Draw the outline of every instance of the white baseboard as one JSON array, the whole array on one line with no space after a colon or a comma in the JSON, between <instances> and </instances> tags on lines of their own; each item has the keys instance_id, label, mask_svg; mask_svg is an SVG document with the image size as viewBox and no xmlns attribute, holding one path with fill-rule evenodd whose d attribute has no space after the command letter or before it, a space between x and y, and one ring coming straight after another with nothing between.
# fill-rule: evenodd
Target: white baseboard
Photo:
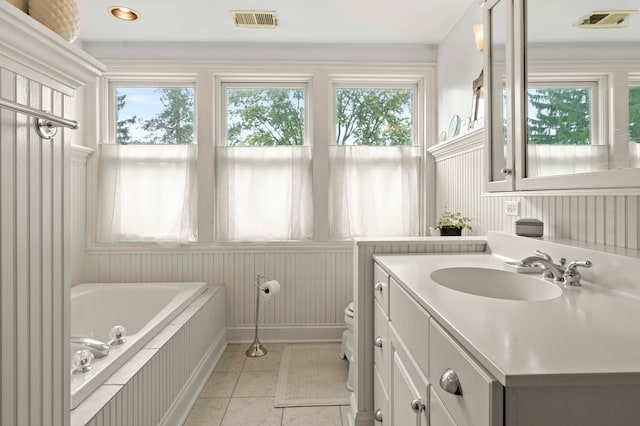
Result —
<instances>
[{"instance_id":1,"label":"white baseboard","mask_svg":"<svg viewBox=\"0 0 640 426\"><path fill-rule=\"evenodd\" d=\"M160 424L166 426L182 425L188 416L193 405L200 394L205 384L223 353L227 345L227 330L223 329L218 335L214 342L207 351L199 364L194 370L191 376L179 395L174 401Z\"/></svg>"},{"instance_id":2,"label":"white baseboard","mask_svg":"<svg viewBox=\"0 0 640 426\"><path fill-rule=\"evenodd\" d=\"M258 335L261 342L332 342L341 341L343 331L346 330L346 325L339 325L332 324L328 325L283 326L259 326L259 331ZM244 326L240 327L227 327L228 342L232 343L248 343L253 341L255 333L255 326Z\"/></svg>"}]
</instances>

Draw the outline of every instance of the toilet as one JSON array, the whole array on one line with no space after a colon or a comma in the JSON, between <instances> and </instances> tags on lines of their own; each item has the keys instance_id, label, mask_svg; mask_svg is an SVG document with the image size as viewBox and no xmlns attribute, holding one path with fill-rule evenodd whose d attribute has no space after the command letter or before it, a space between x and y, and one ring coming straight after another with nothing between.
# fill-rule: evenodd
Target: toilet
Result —
<instances>
[{"instance_id":1,"label":"toilet","mask_svg":"<svg viewBox=\"0 0 640 426\"><path fill-rule=\"evenodd\" d=\"M349 391L353 391L353 377L355 369L353 366L353 322L354 316L353 301L345 308L345 313L344 318L347 328L343 333L340 355L340 358L349 360L349 369L348 378L346 386Z\"/></svg>"}]
</instances>

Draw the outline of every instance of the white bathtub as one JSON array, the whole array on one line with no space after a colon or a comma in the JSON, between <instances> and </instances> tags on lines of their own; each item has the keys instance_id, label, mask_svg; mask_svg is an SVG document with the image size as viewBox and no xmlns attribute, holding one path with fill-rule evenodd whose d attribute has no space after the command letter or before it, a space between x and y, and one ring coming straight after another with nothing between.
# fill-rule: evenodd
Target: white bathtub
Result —
<instances>
[{"instance_id":1,"label":"white bathtub","mask_svg":"<svg viewBox=\"0 0 640 426\"><path fill-rule=\"evenodd\" d=\"M170 322L187 306L197 298L207 287L206 283L153 283L81 284L71 288L71 336L82 336L89 337L105 342L110 342L109 332L114 325L123 325L127 332L126 343L112 347L108 356L94 359L92 371L79 374L71 372L71 408L74 408L89 395ZM71 356L80 348L76 345L71 345Z\"/></svg>"}]
</instances>

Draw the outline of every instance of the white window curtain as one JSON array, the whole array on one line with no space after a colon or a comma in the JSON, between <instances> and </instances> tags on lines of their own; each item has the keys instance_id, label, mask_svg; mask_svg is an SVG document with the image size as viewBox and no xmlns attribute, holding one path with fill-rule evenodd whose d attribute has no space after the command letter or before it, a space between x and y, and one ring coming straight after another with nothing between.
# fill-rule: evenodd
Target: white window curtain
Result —
<instances>
[{"instance_id":1,"label":"white window curtain","mask_svg":"<svg viewBox=\"0 0 640 426\"><path fill-rule=\"evenodd\" d=\"M393 236L414 236L419 234L419 148L406 146L331 146L330 151L330 226L332 239L346 239L354 237Z\"/></svg>"},{"instance_id":2,"label":"white window curtain","mask_svg":"<svg viewBox=\"0 0 640 426\"><path fill-rule=\"evenodd\" d=\"M594 172L599 171L608 170L609 166L608 161L608 145L561 145L529 144L527 150L527 173L528 177L551 176L569 174Z\"/></svg>"},{"instance_id":3,"label":"white window curtain","mask_svg":"<svg viewBox=\"0 0 640 426\"><path fill-rule=\"evenodd\" d=\"M100 148L100 160L98 230L97 241L102 242L155 242L186 243L197 239L197 210L196 169L197 145L129 145L103 144Z\"/></svg>"},{"instance_id":4,"label":"white window curtain","mask_svg":"<svg viewBox=\"0 0 640 426\"><path fill-rule=\"evenodd\" d=\"M217 240L224 241L306 240L312 237L313 216L312 211L312 181L311 146L235 147L217 147Z\"/></svg>"},{"instance_id":5,"label":"white window curtain","mask_svg":"<svg viewBox=\"0 0 640 426\"><path fill-rule=\"evenodd\" d=\"M629 143L629 147L630 167L633 168L640 168L640 142L637 142L633 141Z\"/></svg>"}]
</instances>

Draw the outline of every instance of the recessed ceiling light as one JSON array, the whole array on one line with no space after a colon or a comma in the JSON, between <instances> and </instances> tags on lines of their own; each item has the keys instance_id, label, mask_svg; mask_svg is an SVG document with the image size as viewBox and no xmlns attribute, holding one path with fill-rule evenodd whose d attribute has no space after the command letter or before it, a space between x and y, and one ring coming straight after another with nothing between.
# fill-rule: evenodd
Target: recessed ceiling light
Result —
<instances>
[{"instance_id":1,"label":"recessed ceiling light","mask_svg":"<svg viewBox=\"0 0 640 426\"><path fill-rule=\"evenodd\" d=\"M141 17L140 13L132 9L126 7L120 6L109 7L108 11L111 15L118 19L126 21L138 21Z\"/></svg>"}]
</instances>

